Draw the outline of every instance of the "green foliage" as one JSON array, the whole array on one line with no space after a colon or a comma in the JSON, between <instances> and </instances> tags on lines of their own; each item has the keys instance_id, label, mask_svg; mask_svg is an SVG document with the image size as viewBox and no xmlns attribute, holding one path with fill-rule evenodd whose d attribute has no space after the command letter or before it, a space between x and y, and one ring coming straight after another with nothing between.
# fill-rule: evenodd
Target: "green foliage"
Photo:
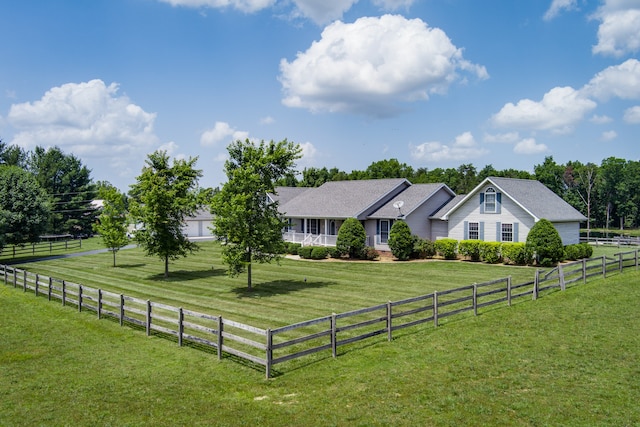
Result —
<instances>
[{"instance_id":1,"label":"green foliage","mask_svg":"<svg viewBox=\"0 0 640 427\"><path fill-rule=\"evenodd\" d=\"M203 175L200 170L195 169L196 158L174 160L170 166L169 157L165 151L156 151L148 156L146 164L136 182L131 188L130 212L135 221L142 224L143 228L136 232L135 238L138 243L146 252L148 256L157 256L164 261L164 273L165 279L169 274L168 261L184 257L198 249L197 245L189 240L185 234L183 228L186 218L194 215L201 206L197 189L198 179Z\"/></svg>"},{"instance_id":2,"label":"green foliage","mask_svg":"<svg viewBox=\"0 0 640 427\"><path fill-rule=\"evenodd\" d=\"M282 239L282 229L287 225L278 211L278 203L269 201L266 195L274 192L276 182L294 172L294 161L302 156L300 146L286 140L278 142L262 142L255 144L248 140L231 143L228 148L229 158L225 163L225 171L228 180L219 192L213 196L211 211L214 216L213 234L227 243L223 251L223 261L228 267L227 273L233 277L247 270L247 286L251 290L251 263L255 261L262 263L279 260L284 249L284 243Z\"/></svg>"},{"instance_id":3,"label":"green foliage","mask_svg":"<svg viewBox=\"0 0 640 427\"><path fill-rule=\"evenodd\" d=\"M299 243L289 242L285 242L285 252L292 255L298 255L298 253L299 249L303 246Z\"/></svg>"},{"instance_id":4,"label":"green foliage","mask_svg":"<svg viewBox=\"0 0 640 427\"><path fill-rule=\"evenodd\" d=\"M311 255L313 250L313 247L311 246L303 246L305 247L300 247L298 251L298 255L302 258L307 259L311 259Z\"/></svg>"},{"instance_id":5,"label":"green foliage","mask_svg":"<svg viewBox=\"0 0 640 427\"><path fill-rule=\"evenodd\" d=\"M405 221L397 221L393 223L389 235L388 244L393 256L399 260L404 261L409 260L413 251L414 241L413 237L412 237L410 228Z\"/></svg>"},{"instance_id":6,"label":"green foliage","mask_svg":"<svg viewBox=\"0 0 640 427\"><path fill-rule=\"evenodd\" d=\"M593 248L589 245L585 243L575 244L565 246L565 251L566 259L573 260L577 260L585 258L590 258L593 253Z\"/></svg>"},{"instance_id":7,"label":"green foliage","mask_svg":"<svg viewBox=\"0 0 640 427\"><path fill-rule=\"evenodd\" d=\"M339 229L336 244L337 250L343 255L347 255L351 258L361 258L366 244L366 233L362 224L355 218L347 218Z\"/></svg>"},{"instance_id":8,"label":"green foliage","mask_svg":"<svg viewBox=\"0 0 640 427\"><path fill-rule=\"evenodd\" d=\"M480 261L480 248L481 240L463 240L459 242L458 249L458 254L468 257L473 261Z\"/></svg>"},{"instance_id":9,"label":"green foliage","mask_svg":"<svg viewBox=\"0 0 640 427\"><path fill-rule=\"evenodd\" d=\"M316 246L318 247L313 247L313 249L311 252L311 259L317 260L326 259L327 257L329 252L327 248L322 246Z\"/></svg>"},{"instance_id":10,"label":"green foliage","mask_svg":"<svg viewBox=\"0 0 640 427\"><path fill-rule=\"evenodd\" d=\"M337 247L328 247L328 253L331 258L340 258L341 256L341 254Z\"/></svg>"},{"instance_id":11,"label":"green foliage","mask_svg":"<svg viewBox=\"0 0 640 427\"><path fill-rule=\"evenodd\" d=\"M435 245L433 241L427 239L423 239L416 236L414 236L414 247L412 257L414 258L423 259L432 258L436 253Z\"/></svg>"},{"instance_id":12,"label":"green foliage","mask_svg":"<svg viewBox=\"0 0 640 427\"><path fill-rule=\"evenodd\" d=\"M532 254L526 244L522 242L504 242L501 247L501 251L503 259L506 263L520 265L525 265L532 261Z\"/></svg>"},{"instance_id":13,"label":"green foliage","mask_svg":"<svg viewBox=\"0 0 640 427\"><path fill-rule=\"evenodd\" d=\"M502 243L498 242L486 242L482 241L479 247L479 255L481 260L488 263L493 264L500 262L502 260L501 249Z\"/></svg>"},{"instance_id":14,"label":"green foliage","mask_svg":"<svg viewBox=\"0 0 640 427\"><path fill-rule=\"evenodd\" d=\"M51 214L49 200L45 192L39 185L33 175L16 166L0 166L0 251L5 244L14 245L38 241L41 234L45 232Z\"/></svg>"},{"instance_id":15,"label":"green foliage","mask_svg":"<svg viewBox=\"0 0 640 427\"><path fill-rule=\"evenodd\" d=\"M564 259L564 249L560 235L550 221L546 219L541 219L532 227L528 234L526 244L529 250L534 254L539 265L548 266L554 265Z\"/></svg>"},{"instance_id":16,"label":"green foliage","mask_svg":"<svg viewBox=\"0 0 640 427\"><path fill-rule=\"evenodd\" d=\"M438 254L446 259L456 259L457 255L458 241L454 239L444 238L446 239L440 239L435 241L435 249Z\"/></svg>"},{"instance_id":17,"label":"green foliage","mask_svg":"<svg viewBox=\"0 0 640 427\"><path fill-rule=\"evenodd\" d=\"M116 255L117 251L128 243L127 230L128 223L126 205L126 196L118 191L115 187L103 186L100 191L99 196L103 201L103 206L99 217L93 228L100 236L105 247L110 249L113 254L113 266L116 267Z\"/></svg>"},{"instance_id":18,"label":"green foliage","mask_svg":"<svg viewBox=\"0 0 640 427\"><path fill-rule=\"evenodd\" d=\"M378 252L374 247L366 246L363 250L361 254L361 259L366 260L372 261L375 260L379 258L379 254Z\"/></svg>"}]
</instances>

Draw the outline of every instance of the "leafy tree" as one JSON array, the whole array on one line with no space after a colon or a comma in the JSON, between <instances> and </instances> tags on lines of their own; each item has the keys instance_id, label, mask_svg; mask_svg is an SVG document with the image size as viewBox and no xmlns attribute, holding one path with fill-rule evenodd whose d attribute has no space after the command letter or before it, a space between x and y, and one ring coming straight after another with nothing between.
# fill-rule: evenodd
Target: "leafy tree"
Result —
<instances>
[{"instance_id":1,"label":"leafy tree","mask_svg":"<svg viewBox=\"0 0 640 427\"><path fill-rule=\"evenodd\" d=\"M355 218L347 218L339 228L336 243L337 250L343 255L347 255L351 258L359 258L362 256L366 243L366 232L363 225Z\"/></svg>"},{"instance_id":2,"label":"leafy tree","mask_svg":"<svg viewBox=\"0 0 640 427\"><path fill-rule=\"evenodd\" d=\"M548 266L556 264L564 259L564 249L561 238L558 232L550 221L544 218L536 222L529 232L527 237L526 244L527 248L534 254L539 265Z\"/></svg>"},{"instance_id":3,"label":"leafy tree","mask_svg":"<svg viewBox=\"0 0 640 427\"><path fill-rule=\"evenodd\" d=\"M565 192L564 173L564 167L556 163L552 156L546 156L543 164L534 166L535 178L561 197L563 197Z\"/></svg>"},{"instance_id":4,"label":"leafy tree","mask_svg":"<svg viewBox=\"0 0 640 427\"><path fill-rule=\"evenodd\" d=\"M38 241L41 234L45 232L50 215L50 206L48 198L44 190L40 187L35 179L31 174L16 166L1 166L0 171L0 249L6 244L20 244Z\"/></svg>"},{"instance_id":5,"label":"leafy tree","mask_svg":"<svg viewBox=\"0 0 640 427\"><path fill-rule=\"evenodd\" d=\"M90 176L90 170L82 164L80 160L73 155L65 155L57 146L46 150L41 147L36 147L28 161L30 170L36 177L39 184L48 194L52 198L53 210L52 220L48 231L57 234L69 233L77 236L90 233L97 214L96 210L92 203L97 195L95 188Z\"/></svg>"},{"instance_id":6,"label":"leafy tree","mask_svg":"<svg viewBox=\"0 0 640 427\"><path fill-rule=\"evenodd\" d=\"M405 163L400 163L397 159L393 158L392 159L377 161L368 166L365 172L368 179L398 178L411 178L414 174L413 168Z\"/></svg>"},{"instance_id":7,"label":"leafy tree","mask_svg":"<svg viewBox=\"0 0 640 427\"><path fill-rule=\"evenodd\" d=\"M131 188L130 212L134 220L141 224L143 228L136 232L135 239L145 251L148 256L157 256L164 261L164 278L169 276L169 261L184 257L198 249L197 244L188 240L183 230L184 223L186 218L195 214L202 204L200 194L197 188L198 180L203 174L200 170L195 169L196 158L174 160L171 165L166 151L157 151L147 156L146 164L136 182Z\"/></svg>"},{"instance_id":8,"label":"leafy tree","mask_svg":"<svg viewBox=\"0 0 640 427\"><path fill-rule=\"evenodd\" d=\"M101 211L98 222L94 224L94 230L99 233L103 243L113 254L113 266L116 267L116 255L117 251L128 243L127 230L128 222L126 206L126 196L118 191L115 187L103 186L100 191L99 196L103 201L103 205Z\"/></svg>"},{"instance_id":9,"label":"leafy tree","mask_svg":"<svg viewBox=\"0 0 640 427\"><path fill-rule=\"evenodd\" d=\"M28 156L26 152L20 147L16 145L9 146L0 139L0 165L9 166L17 166L23 168L25 168Z\"/></svg>"},{"instance_id":10,"label":"leafy tree","mask_svg":"<svg viewBox=\"0 0 640 427\"><path fill-rule=\"evenodd\" d=\"M252 289L251 265L253 261L263 263L279 259L284 250L284 243L282 239L282 229L287 225L278 211L278 202L269 202L266 194L275 192L275 182L293 172L295 160L301 157L301 150L300 146L286 140L274 142L255 144L247 139L243 142L239 140L228 146L229 158L225 163L225 170L228 180L219 192L213 196L211 211L214 216L212 233L225 243L222 250L223 262L227 263L229 275L236 276L246 270L248 290Z\"/></svg>"},{"instance_id":11,"label":"leafy tree","mask_svg":"<svg viewBox=\"0 0 640 427\"><path fill-rule=\"evenodd\" d=\"M402 261L409 260L414 250L414 240L411 234L410 228L406 222L402 221L396 221L392 226L389 235L388 244L394 257Z\"/></svg>"}]
</instances>

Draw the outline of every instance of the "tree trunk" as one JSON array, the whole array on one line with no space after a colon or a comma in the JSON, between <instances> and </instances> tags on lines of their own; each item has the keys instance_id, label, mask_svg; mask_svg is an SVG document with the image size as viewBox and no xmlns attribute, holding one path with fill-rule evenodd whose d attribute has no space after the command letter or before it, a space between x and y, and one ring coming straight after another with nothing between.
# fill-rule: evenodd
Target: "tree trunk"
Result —
<instances>
[{"instance_id":1,"label":"tree trunk","mask_svg":"<svg viewBox=\"0 0 640 427\"><path fill-rule=\"evenodd\" d=\"M113 250L113 267L116 267L116 252L117 251Z\"/></svg>"},{"instance_id":2,"label":"tree trunk","mask_svg":"<svg viewBox=\"0 0 640 427\"><path fill-rule=\"evenodd\" d=\"M165 256L165 262L164 277L165 279L169 277L169 260L168 256Z\"/></svg>"}]
</instances>

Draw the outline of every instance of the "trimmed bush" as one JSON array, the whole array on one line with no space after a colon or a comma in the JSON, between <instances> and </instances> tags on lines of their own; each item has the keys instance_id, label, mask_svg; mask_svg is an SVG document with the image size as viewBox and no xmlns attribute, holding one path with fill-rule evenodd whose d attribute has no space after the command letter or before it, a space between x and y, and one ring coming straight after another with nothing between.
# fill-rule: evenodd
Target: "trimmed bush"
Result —
<instances>
[{"instance_id":1,"label":"trimmed bush","mask_svg":"<svg viewBox=\"0 0 640 427\"><path fill-rule=\"evenodd\" d=\"M300 247L298 251L298 255L302 258L306 259L310 259L311 258L311 254L314 247L310 246L303 246L305 247Z\"/></svg>"},{"instance_id":2,"label":"trimmed bush","mask_svg":"<svg viewBox=\"0 0 640 427\"><path fill-rule=\"evenodd\" d=\"M388 244L393 256L399 260L404 261L409 260L413 251L414 240L411 234L410 228L406 222L402 221L396 221L392 226L389 235Z\"/></svg>"},{"instance_id":3,"label":"trimmed bush","mask_svg":"<svg viewBox=\"0 0 640 427\"><path fill-rule=\"evenodd\" d=\"M339 250L335 247L328 247L328 253L331 258L340 258L341 256L341 254Z\"/></svg>"},{"instance_id":4,"label":"trimmed bush","mask_svg":"<svg viewBox=\"0 0 640 427\"><path fill-rule=\"evenodd\" d=\"M441 256L447 259L457 259L457 253L458 241L454 239L445 238L443 239L436 240L435 245L436 252Z\"/></svg>"},{"instance_id":5,"label":"trimmed bush","mask_svg":"<svg viewBox=\"0 0 640 427\"><path fill-rule=\"evenodd\" d=\"M593 248L589 245L585 243L580 244L567 245L565 248L565 253L566 259L573 260L577 260L585 258L590 258L593 253Z\"/></svg>"},{"instance_id":6,"label":"trimmed bush","mask_svg":"<svg viewBox=\"0 0 640 427\"><path fill-rule=\"evenodd\" d=\"M459 242L458 249L458 254L468 257L473 261L480 261L480 247L482 242L478 240L463 240Z\"/></svg>"},{"instance_id":7,"label":"trimmed bush","mask_svg":"<svg viewBox=\"0 0 640 427\"><path fill-rule=\"evenodd\" d=\"M313 248L311 252L311 259L317 260L326 259L328 254L328 250L326 247L318 246Z\"/></svg>"},{"instance_id":8,"label":"trimmed bush","mask_svg":"<svg viewBox=\"0 0 640 427\"><path fill-rule=\"evenodd\" d=\"M336 246L341 255L347 255L351 258L361 258L366 242L366 233L362 224L356 218L347 218L339 229L336 244Z\"/></svg>"},{"instance_id":9,"label":"trimmed bush","mask_svg":"<svg viewBox=\"0 0 640 427\"><path fill-rule=\"evenodd\" d=\"M520 265L525 265L531 262L533 256L524 243L514 242L506 242L502 244L501 250L502 256L505 263Z\"/></svg>"},{"instance_id":10,"label":"trimmed bush","mask_svg":"<svg viewBox=\"0 0 640 427\"><path fill-rule=\"evenodd\" d=\"M479 246L479 251L480 259L485 262L492 264L498 263L502 260L501 251L501 247L503 245L499 242L481 242Z\"/></svg>"},{"instance_id":11,"label":"trimmed bush","mask_svg":"<svg viewBox=\"0 0 640 427\"><path fill-rule=\"evenodd\" d=\"M551 266L556 264L564 259L564 247L560 235L550 221L546 219L541 219L532 227L528 234L526 244L531 251L535 254L536 261L538 265L547 266Z\"/></svg>"},{"instance_id":12,"label":"trimmed bush","mask_svg":"<svg viewBox=\"0 0 640 427\"><path fill-rule=\"evenodd\" d=\"M416 236L415 235L414 244L414 248L413 252L412 257L420 259L432 258L436 253L435 244L431 241L426 239L422 239Z\"/></svg>"},{"instance_id":13,"label":"trimmed bush","mask_svg":"<svg viewBox=\"0 0 640 427\"><path fill-rule=\"evenodd\" d=\"M375 250L375 248L367 246L368 247L365 247L361 253L361 259L365 260L369 260L371 261L375 260L379 258L379 254L377 250Z\"/></svg>"},{"instance_id":14,"label":"trimmed bush","mask_svg":"<svg viewBox=\"0 0 640 427\"><path fill-rule=\"evenodd\" d=\"M300 243L286 242L286 252L289 254L294 255L298 255L298 251L302 246Z\"/></svg>"}]
</instances>

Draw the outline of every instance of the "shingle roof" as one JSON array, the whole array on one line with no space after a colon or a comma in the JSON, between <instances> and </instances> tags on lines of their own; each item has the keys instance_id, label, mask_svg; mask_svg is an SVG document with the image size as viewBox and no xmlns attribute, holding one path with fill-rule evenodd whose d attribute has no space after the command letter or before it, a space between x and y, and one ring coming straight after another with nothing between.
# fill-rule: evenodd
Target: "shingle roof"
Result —
<instances>
[{"instance_id":1,"label":"shingle roof","mask_svg":"<svg viewBox=\"0 0 640 427\"><path fill-rule=\"evenodd\" d=\"M359 180L345 181L335 181L327 182L318 188L311 188L284 203L280 203L279 209L285 216L292 217L339 218L359 217L369 212L377 203L381 203L389 194L411 185L405 178L392 179Z\"/></svg>"},{"instance_id":2,"label":"shingle roof","mask_svg":"<svg viewBox=\"0 0 640 427\"><path fill-rule=\"evenodd\" d=\"M444 209L438 212L444 219L454 211L468 199L489 183L495 186L498 190L512 199L525 210L538 220L544 218L554 222L584 221L587 218L539 181L533 180L495 177L488 177L463 199L457 203L444 213L442 213Z\"/></svg>"},{"instance_id":3,"label":"shingle roof","mask_svg":"<svg viewBox=\"0 0 640 427\"><path fill-rule=\"evenodd\" d=\"M406 189L401 193L397 195L375 212L368 217L375 219L382 218L394 218L398 217L399 213L406 216L420 206L430 197L435 193L442 188L446 188L452 197L454 193L445 184L439 183L434 184L414 184ZM400 210L392 205L401 200L403 204Z\"/></svg>"},{"instance_id":4,"label":"shingle roof","mask_svg":"<svg viewBox=\"0 0 640 427\"><path fill-rule=\"evenodd\" d=\"M433 213L430 217L437 219L443 219L443 216L451 210L455 206L468 195L457 195L450 200Z\"/></svg>"},{"instance_id":5,"label":"shingle roof","mask_svg":"<svg viewBox=\"0 0 640 427\"><path fill-rule=\"evenodd\" d=\"M269 196L272 200L279 202L280 206L288 202L294 198L311 189L308 187L286 187L283 186L275 188L275 193L270 193Z\"/></svg>"}]
</instances>

